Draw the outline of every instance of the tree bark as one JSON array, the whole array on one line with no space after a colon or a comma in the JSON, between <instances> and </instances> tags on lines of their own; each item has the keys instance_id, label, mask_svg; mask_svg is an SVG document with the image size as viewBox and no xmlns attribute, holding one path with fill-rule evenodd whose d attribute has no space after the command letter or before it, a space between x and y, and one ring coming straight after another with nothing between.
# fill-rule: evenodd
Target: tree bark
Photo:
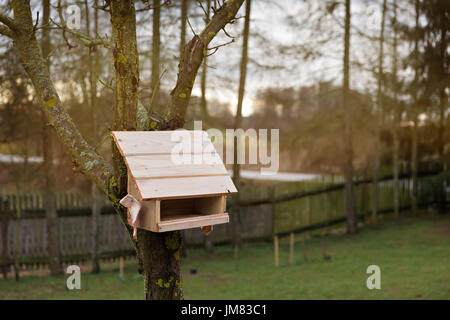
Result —
<instances>
[{"instance_id":1,"label":"tree bark","mask_svg":"<svg viewBox=\"0 0 450 320\"><path fill-rule=\"evenodd\" d=\"M53 163L53 141L52 137L54 134L51 127L47 125L44 120L43 124L42 139L43 146L44 172L45 185L44 192L44 202L46 214L47 224L48 247L49 265L50 271L52 275L57 275L63 273L59 247L59 227L55 203L55 177ZM50 69L50 59L49 55L51 51L51 46L49 30L46 26L49 24L50 10L50 0L43 0L43 13L42 24L44 27L42 30L42 37L41 44L42 54L46 59L46 66L49 71Z\"/></svg>"},{"instance_id":2,"label":"tree bark","mask_svg":"<svg viewBox=\"0 0 450 320\"><path fill-rule=\"evenodd\" d=\"M152 59L151 82L152 93L151 110L161 112L160 103L160 86L159 82L160 74L160 18L161 4L160 0L153 0L153 20L152 24L153 28L152 43Z\"/></svg>"},{"instance_id":3,"label":"tree bark","mask_svg":"<svg viewBox=\"0 0 450 320\"><path fill-rule=\"evenodd\" d=\"M343 101L342 101L344 117L344 138L345 160L344 168L345 172L345 197L347 221L347 232L352 234L357 232L357 226L354 197L353 168L353 150L352 141L351 118L351 111L349 107L349 98L350 94L349 83L349 60L350 38L350 29L351 21L350 7L351 5L350 0L345 0L345 25L344 44L343 73Z\"/></svg>"},{"instance_id":4,"label":"tree bark","mask_svg":"<svg viewBox=\"0 0 450 320\"><path fill-rule=\"evenodd\" d=\"M189 6L189 0L181 0L181 19L180 40L180 48L179 50L180 54L180 58L183 54L183 53L186 43L186 28L188 16Z\"/></svg>"}]
</instances>

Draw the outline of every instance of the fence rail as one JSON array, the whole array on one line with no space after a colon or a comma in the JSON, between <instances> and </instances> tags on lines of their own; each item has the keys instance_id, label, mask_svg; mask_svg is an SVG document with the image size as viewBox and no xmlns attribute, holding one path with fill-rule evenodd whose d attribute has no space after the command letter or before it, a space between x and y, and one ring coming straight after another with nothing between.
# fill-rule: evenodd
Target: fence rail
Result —
<instances>
[{"instance_id":1,"label":"fence rail","mask_svg":"<svg viewBox=\"0 0 450 320\"><path fill-rule=\"evenodd\" d=\"M240 236L243 241L269 239L276 235L280 237L295 233L329 228L345 222L344 195L344 186L341 180L323 179L316 181L289 182L264 184L244 183L239 191L245 198L239 205L239 214L235 214L235 208L231 208L231 219L239 220ZM22 195L6 194L0 195L1 204L5 201L9 204L2 213L2 224L0 241L1 265L6 255L9 264L14 260L16 247L18 248L19 264L24 268L46 264L48 259L47 242L47 226L42 194L35 193ZM89 194L56 194L56 203L58 221L60 250L63 262L75 262L89 259L92 244L93 232L91 225L91 199ZM102 259L111 259L135 254L121 221L106 198L102 202L100 230L100 250ZM435 203L434 195L436 180L442 181L441 173L434 170L421 173L419 179L419 205L426 206ZM391 176L383 176L378 183L378 206L380 214L393 211L393 182ZM370 212L370 179L355 181L355 194L357 214L361 218ZM411 183L409 175L405 173L400 176L400 210L407 210L410 205L410 189ZM233 233L231 224L216 225L211 236L214 243L226 243L231 241ZM189 229L184 232L185 242L188 247L203 246L204 236L199 229ZM19 237L15 237L17 230Z\"/></svg>"}]
</instances>

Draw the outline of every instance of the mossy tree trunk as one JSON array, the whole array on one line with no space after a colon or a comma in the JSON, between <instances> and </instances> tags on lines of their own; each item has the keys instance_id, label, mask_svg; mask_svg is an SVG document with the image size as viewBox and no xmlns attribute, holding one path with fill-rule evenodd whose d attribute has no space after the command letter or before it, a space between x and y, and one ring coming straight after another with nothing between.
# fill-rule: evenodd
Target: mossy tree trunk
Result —
<instances>
[{"instance_id":1,"label":"mossy tree trunk","mask_svg":"<svg viewBox=\"0 0 450 320\"><path fill-rule=\"evenodd\" d=\"M125 208L119 204L119 199L127 194L127 169L119 152L113 143L113 167L84 139L63 106L52 81L36 39L30 4L28 0L12 0L13 18L0 14L0 34L12 38L21 57L23 65L35 88L42 110L79 171L86 175L108 196L121 219L135 247L145 281L145 295L147 299L180 299L184 296L182 292L179 254L182 244L180 232L154 233L138 229L137 240L132 238L132 228L128 226ZM141 110L138 114L139 100L138 94L139 80L139 63L136 38L136 13L133 0L113 0L108 2L110 11L113 36L113 52L116 83L115 88L115 105L113 130L136 130L137 124L142 122L137 118L147 116L155 130L173 129L182 127L196 75L204 57L204 50L219 31L234 18L244 0L228 0L216 11L214 16L199 35L195 35L186 46L180 59L179 69L176 86L172 91L168 107L168 114L164 119L152 114L147 115ZM88 36L83 36L83 43L88 46L94 46L99 44L98 40L87 41Z\"/></svg>"},{"instance_id":2,"label":"mossy tree trunk","mask_svg":"<svg viewBox=\"0 0 450 320\"><path fill-rule=\"evenodd\" d=\"M55 176L53 162L53 128L47 125L45 121L43 122L42 141L43 145L44 171L45 188L44 189L44 201L47 223L48 248L49 264L50 271L52 275L62 274L63 270L61 260L59 246L59 235L58 221L55 204ZM49 31L47 27L49 23L50 11L50 0L43 0L42 3L43 8L42 27L43 25L41 44L42 54L46 59L46 65L49 71L50 69L50 59L51 45Z\"/></svg>"}]
</instances>

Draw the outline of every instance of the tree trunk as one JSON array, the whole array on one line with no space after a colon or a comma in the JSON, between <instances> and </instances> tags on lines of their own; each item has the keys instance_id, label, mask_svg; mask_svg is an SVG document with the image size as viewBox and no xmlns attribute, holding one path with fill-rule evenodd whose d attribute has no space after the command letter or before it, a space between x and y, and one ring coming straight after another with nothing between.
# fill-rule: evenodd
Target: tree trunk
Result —
<instances>
[{"instance_id":1,"label":"tree trunk","mask_svg":"<svg viewBox=\"0 0 450 320\"><path fill-rule=\"evenodd\" d=\"M151 110L158 112L162 111L160 107L160 85L159 81L160 75L160 18L161 4L160 0L153 0L153 21L152 25L153 30L152 41L152 59L151 82L152 93L151 104Z\"/></svg>"},{"instance_id":2,"label":"tree trunk","mask_svg":"<svg viewBox=\"0 0 450 320\"><path fill-rule=\"evenodd\" d=\"M133 1L111 1L111 19L114 42L114 47L113 51L116 76L116 100L114 124L113 130L119 130L136 131L136 112L138 100L139 74L139 62L136 37L136 15ZM141 260L145 285L145 298L150 299L182 299L179 250L182 246L182 239L179 232L155 233L141 229L137 233L138 254ZM117 186L117 194L119 199L127 194L127 169L123 159L113 142L113 157Z\"/></svg>"},{"instance_id":3,"label":"tree trunk","mask_svg":"<svg viewBox=\"0 0 450 320\"><path fill-rule=\"evenodd\" d=\"M247 69L248 53L248 45L250 22L251 0L246 0L246 6L244 28L243 35L242 54L240 66L240 74L238 94L238 103L235 117L234 130L242 127L242 108L245 91L245 85ZM233 214L232 224L233 234L233 246L235 249L235 255L237 255L237 251L240 243L240 223L239 193L233 197L234 206L232 206ZM239 143L245 143L245 141L241 141L240 137L235 137L233 140L234 145L233 178L234 183L237 189L239 189L240 183L240 165L238 164L237 145Z\"/></svg>"},{"instance_id":4,"label":"tree trunk","mask_svg":"<svg viewBox=\"0 0 450 320\"><path fill-rule=\"evenodd\" d=\"M206 91L206 86L207 64L207 58L206 53L203 60L201 80L201 113L203 122L208 121L209 117L207 106ZM203 236L204 240L204 246L206 253L210 254L210 255L214 253L213 233ZM206 0L207 4L206 5L206 18L205 22L209 24L210 20L211 0Z\"/></svg>"},{"instance_id":5,"label":"tree trunk","mask_svg":"<svg viewBox=\"0 0 450 320\"><path fill-rule=\"evenodd\" d=\"M445 158L445 124L446 110L448 105L448 101L446 91L446 85L441 85L439 96L439 104L440 108L439 113L439 121L438 144L438 151L440 167L441 172L446 172L447 166ZM447 71L448 73L446 54L448 47L446 36L447 31L446 26L445 12L442 12L441 21L440 57L441 61L440 78L445 80ZM437 192L438 211L442 214L446 209L446 196L445 177L440 182Z\"/></svg>"},{"instance_id":6,"label":"tree trunk","mask_svg":"<svg viewBox=\"0 0 450 320\"><path fill-rule=\"evenodd\" d=\"M97 125L97 83L96 76L98 76L99 63L97 49L92 50L88 47L89 86L89 104L92 117L91 122L92 128L91 132L93 145L98 144ZM100 273L100 260L99 245L100 212L98 190L96 184L92 182L91 187L91 212L92 216L91 220L92 234L91 260L92 264L92 273ZM90 37L90 23L89 4L87 0L85 0L86 26L86 34ZM98 9L94 8L94 34L98 34ZM98 6L98 1L94 0L94 6Z\"/></svg>"},{"instance_id":7,"label":"tree trunk","mask_svg":"<svg viewBox=\"0 0 450 320\"><path fill-rule=\"evenodd\" d=\"M183 55L184 50L186 43L186 28L188 16L189 6L189 0L182 0L181 3L181 17L180 38L180 46L179 50L180 54L180 59ZM184 258L188 257L187 256L187 251L186 246L182 246L181 251L181 256ZM184 238L184 231L181 231L181 236L183 240Z\"/></svg>"},{"instance_id":8,"label":"tree trunk","mask_svg":"<svg viewBox=\"0 0 450 320\"><path fill-rule=\"evenodd\" d=\"M43 128L42 135L43 149L45 186L44 191L44 201L47 223L48 249L50 271L52 275L57 275L63 273L59 247L59 227L55 204L55 178L53 163L53 144L52 137L54 134L52 128L43 121ZM43 55L46 59L46 64L48 71L50 68L50 59L49 55L51 51L51 47L49 29L43 27L41 45ZM43 0L43 17L42 22L43 26L48 25L50 14L50 0Z\"/></svg>"},{"instance_id":9,"label":"tree trunk","mask_svg":"<svg viewBox=\"0 0 450 320\"><path fill-rule=\"evenodd\" d=\"M350 0L345 0L345 33L344 37L343 80L343 100L344 124L344 130L345 168L345 197L347 221L347 232L352 234L357 232L357 223L355 209L353 175L353 155L351 121L351 111L349 107L349 97L350 93L349 84L349 60L350 38L350 21L351 17L350 10Z\"/></svg>"},{"instance_id":10,"label":"tree trunk","mask_svg":"<svg viewBox=\"0 0 450 320\"><path fill-rule=\"evenodd\" d=\"M393 50L393 58L392 79L394 95L393 99L394 103L393 114L393 123L392 127L393 141L393 194L394 214L394 218L398 220L399 214L399 145L398 128L400 121L400 112L398 104L398 91L397 68L397 25L397 9L396 0L394 0L394 12L393 25L394 29Z\"/></svg>"},{"instance_id":11,"label":"tree trunk","mask_svg":"<svg viewBox=\"0 0 450 320\"><path fill-rule=\"evenodd\" d=\"M181 0L181 16L180 45L180 50L179 48L180 54L180 58L182 57L183 53L186 43L186 28L188 16L189 6L189 0Z\"/></svg>"},{"instance_id":12,"label":"tree trunk","mask_svg":"<svg viewBox=\"0 0 450 320\"><path fill-rule=\"evenodd\" d=\"M132 237L133 230L127 223L127 216L125 208L119 204L119 199L127 193L127 169L119 152L113 143L113 167L97 153L93 147L86 142L63 107L59 96L50 77L36 39L30 4L28 0L16 0L11 2L15 19L6 19L8 27L0 29L0 33L13 39L22 60L22 64L32 82L42 109L77 168L98 185L111 201L135 247L145 281L146 299L182 299L179 251L182 247L180 232L154 233L138 229L137 240ZM137 123L137 117L139 70L136 36L136 18L133 0L114 0L109 2L113 37L113 50L116 85L115 91L114 130L135 130ZM176 87L172 90L168 108L170 114L163 120L158 119L156 129L164 130L180 128L184 125L185 117L193 85L204 55L204 50L219 31L228 23L233 20L244 0L227 0L216 12L210 23L186 45L186 49L180 59ZM95 46L98 41L88 41L90 46Z\"/></svg>"},{"instance_id":13,"label":"tree trunk","mask_svg":"<svg viewBox=\"0 0 450 320\"><path fill-rule=\"evenodd\" d=\"M418 153L418 117L416 113L417 112L413 112L413 126L411 132L411 142L412 146L411 155L411 164L412 178L411 199L411 204L412 216L416 216L418 212Z\"/></svg>"},{"instance_id":14,"label":"tree trunk","mask_svg":"<svg viewBox=\"0 0 450 320\"><path fill-rule=\"evenodd\" d=\"M419 21L419 2L420 1L416 0L415 5L415 27L416 31L414 51L414 62L415 64L414 69L415 71L413 93L414 99L412 108L413 108L412 112L413 120L414 125L411 131L411 163L412 177L411 200L411 205L412 215L416 216L418 212L418 185L417 187L418 181L418 130L418 93L417 93L419 73L418 66L419 68L418 53L418 43Z\"/></svg>"},{"instance_id":15,"label":"tree trunk","mask_svg":"<svg viewBox=\"0 0 450 320\"><path fill-rule=\"evenodd\" d=\"M161 233L155 233L142 229L138 229L137 234L138 239L141 250L145 288L145 296L147 300L179 300L183 299L183 293L181 283L181 277L180 254L183 243L180 231L176 231Z\"/></svg>"},{"instance_id":16,"label":"tree trunk","mask_svg":"<svg viewBox=\"0 0 450 320\"><path fill-rule=\"evenodd\" d=\"M202 118L203 122L208 121L209 116L208 113L207 105L206 92L206 86L207 64L207 57L205 53L205 56L203 60L202 70L201 81L201 110ZM206 23L209 23L210 19L211 0L206 0L207 4L206 13Z\"/></svg>"},{"instance_id":17,"label":"tree trunk","mask_svg":"<svg viewBox=\"0 0 450 320\"><path fill-rule=\"evenodd\" d=\"M383 57L384 33L386 10L386 0L383 0L383 4L381 25L379 47L378 72L377 104L376 117L375 143L374 146L375 159L373 175L372 190L372 195L371 199L372 205L372 227L376 229L377 222L378 200L378 183L380 163L381 151L381 143L380 138L383 114L383 94L382 90L383 86L382 80L383 76Z\"/></svg>"}]
</instances>

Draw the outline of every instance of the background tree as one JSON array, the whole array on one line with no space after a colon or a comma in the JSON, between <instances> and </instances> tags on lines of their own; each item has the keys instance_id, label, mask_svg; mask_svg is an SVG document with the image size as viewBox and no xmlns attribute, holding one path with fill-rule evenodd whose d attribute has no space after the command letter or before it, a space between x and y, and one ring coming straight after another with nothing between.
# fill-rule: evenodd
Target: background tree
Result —
<instances>
[{"instance_id":1,"label":"background tree","mask_svg":"<svg viewBox=\"0 0 450 320\"><path fill-rule=\"evenodd\" d=\"M393 140L393 194L394 216L397 220L399 216L399 145L399 127L401 116L401 112L398 99L398 95L399 87L397 71L398 57L397 45L398 39L397 14L397 1L393 0L393 11L394 15L392 21L393 31L394 29L394 35L392 49L392 77L393 105L394 103L393 112L392 132Z\"/></svg>"},{"instance_id":2,"label":"background tree","mask_svg":"<svg viewBox=\"0 0 450 320\"><path fill-rule=\"evenodd\" d=\"M345 0L345 23L344 46L343 69L343 94L342 103L344 115L344 138L345 160L344 168L345 180L345 197L347 221L347 233L357 233L357 225L354 196L353 175L353 151L352 140L351 117L349 106L350 90L349 86L350 72L350 64L349 60L350 48L350 33L351 17L350 8L351 4L350 0Z\"/></svg>"},{"instance_id":3,"label":"background tree","mask_svg":"<svg viewBox=\"0 0 450 320\"><path fill-rule=\"evenodd\" d=\"M180 38L180 56L182 56L186 43L186 30L188 19L189 4L189 0L181 0L181 17Z\"/></svg>"},{"instance_id":4,"label":"background tree","mask_svg":"<svg viewBox=\"0 0 450 320\"><path fill-rule=\"evenodd\" d=\"M411 165L412 177L411 200L412 215L417 215L418 211L418 162L419 162L418 157L419 132L418 134L419 96L418 92L419 86L419 23L420 9L419 0L415 0L415 21L413 37L414 39L413 64L414 72L414 79L411 87L413 99L411 109L411 115L413 123L411 134Z\"/></svg>"},{"instance_id":5,"label":"background tree","mask_svg":"<svg viewBox=\"0 0 450 320\"><path fill-rule=\"evenodd\" d=\"M377 118L375 128L376 128L375 135L376 136L374 148L375 148L375 157L373 174L372 191L372 225L375 229L377 223L376 221L377 217L378 205L378 182L380 162L380 151L381 145L380 136L384 110L383 101L383 63L384 53L383 49L384 43L384 36L386 12L387 9L386 0L383 0L382 8L381 25L379 39L378 73L377 76L377 106L376 110Z\"/></svg>"},{"instance_id":6,"label":"background tree","mask_svg":"<svg viewBox=\"0 0 450 320\"><path fill-rule=\"evenodd\" d=\"M160 41L160 26L161 4L161 0L153 0L153 18L152 22L153 26L152 44L151 77L151 84L152 92L151 104L151 109L161 113L160 104Z\"/></svg>"},{"instance_id":7,"label":"background tree","mask_svg":"<svg viewBox=\"0 0 450 320\"><path fill-rule=\"evenodd\" d=\"M92 145L99 145L99 140L97 120L98 107L97 94L97 78L99 75L99 61L98 48L87 47L89 86L89 100L88 104L90 110L92 131L91 129L92 139ZM92 261L92 273L100 273L100 246L99 239L100 235L101 209L99 201L100 199L97 185L91 181L92 224L91 222L92 232L92 249L91 253ZM91 38L91 29L90 24L91 18L88 0L85 0L86 35ZM94 34L98 35L98 1L94 0L94 20Z\"/></svg>"},{"instance_id":8,"label":"background tree","mask_svg":"<svg viewBox=\"0 0 450 320\"><path fill-rule=\"evenodd\" d=\"M36 44L35 28L31 14L30 2L25 0L12 0L14 19L0 13L0 33L14 40L24 67L33 84L42 109L79 170L93 180L110 199L126 228L134 245L143 270L146 299L182 299L179 252L182 242L179 232L155 233L139 229L136 241L132 237L132 228L126 224L126 211L117 201L127 193L127 171L124 162L117 149L113 145L113 167L90 146L82 136L69 115L64 109L47 69L41 52ZM115 105L113 130L136 130L138 118L145 114L142 109L138 114L139 63L136 36L136 11L134 1L126 1L112 0L104 8L110 11L113 39L113 44L103 38L92 39L69 28L62 20L59 25L63 30L77 36L88 47L99 45L112 47L115 73ZM194 81L204 56L204 50L219 31L234 18L244 0L225 1L199 35L195 35L187 44L180 59L179 69L176 86L172 91L168 106L169 113L163 118L147 114L149 122L154 122L153 128L161 130L183 127L186 113Z\"/></svg>"},{"instance_id":9,"label":"background tree","mask_svg":"<svg viewBox=\"0 0 450 320\"><path fill-rule=\"evenodd\" d=\"M247 0L246 3L245 18L243 34L242 53L240 67L240 73L238 95L238 100L235 117L234 128L236 130L242 127L242 108L245 91L245 86L247 70L248 52L248 44L250 24L251 0ZM240 241L240 233L239 222L240 218L239 197L238 193L234 198L233 218L232 222L233 234L233 243L235 258L237 258L238 248ZM233 181L237 189L239 189L240 183L240 164L238 163L237 144L245 144L245 138L241 138L239 134L233 139L234 149L233 174Z\"/></svg>"},{"instance_id":10,"label":"background tree","mask_svg":"<svg viewBox=\"0 0 450 320\"><path fill-rule=\"evenodd\" d=\"M421 36L423 37L424 45L421 61L424 65L424 69L427 103L436 110L438 126L436 142L438 161L442 172L440 181L437 186L437 191L438 209L442 214L445 210L445 173L448 167L446 160L445 147L446 141L446 116L448 108L448 96L447 91L450 86L450 54L448 50L448 42L450 30L450 2L443 0L423 1L421 5L423 14L427 22L422 28Z\"/></svg>"}]
</instances>

